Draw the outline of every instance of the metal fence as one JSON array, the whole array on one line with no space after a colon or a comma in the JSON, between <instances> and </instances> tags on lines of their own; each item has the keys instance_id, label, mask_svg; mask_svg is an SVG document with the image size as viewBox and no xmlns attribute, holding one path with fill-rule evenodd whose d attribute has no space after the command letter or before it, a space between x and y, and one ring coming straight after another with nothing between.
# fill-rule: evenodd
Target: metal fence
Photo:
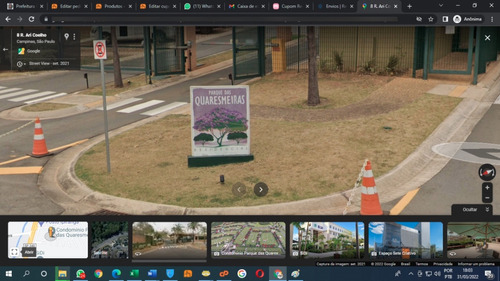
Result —
<instances>
[{"instance_id":1,"label":"metal fence","mask_svg":"<svg viewBox=\"0 0 500 281\"><path fill-rule=\"evenodd\" d=\"M413 64L414 34L414 27L319 27L319 69L323 72L332 72L339 71L377 73L404 73L411 69Z\"/></svg>"},{"instance_id":2,"label":"metal fence","mask_svg":"<svg viewBox=\"0 0 500 281\"><path fill-rule=\"evenodd\" d=\"M420 50L421 42L415 42L417 36L415 27L316 27L317 53L318 67L319 71L324 73L341 72L359 72L363 73L411 75L413 69L420 69L423 63L423 50ZM448 30L444 28L436 30L437 39L430 42L429 50L435 50L434 54L434 68L456 70L467 69L468 65L467 59L468 45L470 34L469 30L464 29ZM273 61L271 57L272 49L272 40L276 38L285 38L286 67L287 71L298 71L307 70L307 36L306 27L301 27L266 27L266 72L273 72ZM442 43L444 39L447 44Z\"/></svg>"}]
</instances>

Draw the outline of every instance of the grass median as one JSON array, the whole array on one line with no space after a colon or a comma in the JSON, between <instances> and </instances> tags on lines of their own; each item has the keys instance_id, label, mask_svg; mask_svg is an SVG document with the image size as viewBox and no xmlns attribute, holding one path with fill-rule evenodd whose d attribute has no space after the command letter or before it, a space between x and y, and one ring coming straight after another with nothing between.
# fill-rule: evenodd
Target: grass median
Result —
<instances>
[{"instance_id":1,"label":"grass median","mask_svg":"<svg viewBox=\"0 0 500 281\"><path fill-rule=\"evenodd\" d=\"M425 94L426 88L421 85L416 94L402 102L398 108L379 114L366 113L363 117L342 120L314 122L297 121L292 118L264 118L251 110L251 150L255 157L253 162L202 168L187 168L187 156L191 154L190 139L190 115L172 115L136 128L110 139L112 173L108 175L106 171L105 148L103 143L98 144L82 156L76 165L76 173L90 188L107 194L151 202L192 207L215 207L248 206L292 201L326 195L352 188L363 162L367 158L371 160L375 176L379 176L389 171L403 160L444 120L461 100L455 98ZM261 180L269 186L269 194L260 198L253 194L253 186ZM231 193L232 185L238 182L245 184L248 191L243 197L236 197ZM394 100L395 93L382 94L375 99L383 102L383 98ZM260 83L269 83L264 79L251 85L251 96ZM330 83L331 78L322 76L320 86ZM292 78L295 84L307 83L307 79ZM263 104L254 99L252 103L252 109ZM225 184L219 184L219 177L222 173L225 177ZM387 77L383 77L382 83L377 85L383 87L387 82ZM319 109L314 111L329 113L332 109ZM431 88L431 84L421 84ZM294 107L292 102L287 106Z\"/></svg>"},{"instance_id":2,"label":"grass median","mask_svg":"<svg viewBox=\"0 0 500 281\"><path fill-rule=\"evenodd\" d=\"M38 103L22 107L21 110L28 112L36 112L51 111L58 110L71 107L75 105L70 104L56 103L46 102L44 103Z\"/></svg>"}]
</instances>

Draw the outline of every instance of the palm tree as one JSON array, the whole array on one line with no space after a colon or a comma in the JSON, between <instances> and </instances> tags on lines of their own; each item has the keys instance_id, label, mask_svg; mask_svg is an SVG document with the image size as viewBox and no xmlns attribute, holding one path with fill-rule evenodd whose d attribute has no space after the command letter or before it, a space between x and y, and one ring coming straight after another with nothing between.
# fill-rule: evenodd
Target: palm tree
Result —
<instances>
[{"instance_id":1,"label":"palm tree","mask_svg":"<svg viewBox=\"0 0 500 281\"><path fill-rule=\"evenodd\" d=\"M340 240L337 236L337 238L333 238L332 241L333 246L335 251L339 250L338 249L338 245L340 244Z\"/></svg>"},{"instance_id":2,"label":"palm tree","mask_svg":"<svg viewBox=\"0 0 500 281\"><path fill-rule=\"evenodd\" d=\"M196 230L202 225L198 222L190 222L188 225L188 227L191 231L192 229L193 237L193 243L192 241L193 245L195 241L195 234Z\"/></svg>"},{"instance_id":3,"label":"palm tree","mask_svg":"<svg viewBox=\"0 0 500 281\"><path fill-rule=\"evenodd\" d=\"M172 231L175 235L175 243L179 242L178 241L178 237L179 235L184 233L184 226L182 224L178 223L172 228Z\"/></svg>"},{"instance_id":4,"label":"palm tree","mask_svg":"<svg viewBox=\"0 0 500 281\"><path fill-rule=\"evenodd\" d=\"M323 241L326 237L322 234L321 233L318 237L319 245L321 246L321 250L323 251L324 241Z\"/></svg>"},{"instance_id":5,"label":"palm tree","mask_svg":"<svg viewBox=\"0 0 500 281\"><path fill-rule=\"evenodd\" d=\"M305 231L306 239L309 234L309 227L312 225L310 224L312 223L308 222L307 221ZM307 250L307 245L306 248Z\"/></svg>"},{"instance_id":6,"label":"palm tree","mask_svg":"<svg viewBox=\"0 0 500 281\"><path fill-rule=\"evenodd\" d=\"M328 241L327 240L328 246L328 248L331 252L334 248L334 243L333 239Z\"/></svg>"},{"instance_id":7,"label":"palm tree","mask_svg":"<svg viewBox=\"0 0 500 281\"><path fill-rule=\"evenodd\" d=\"M203 236L205 241L206 241L207 237L207 227L206 225L202 225L200 228L200 231L202 235Z\"/></svg>"},{"instance_id":8,"label":"palm tree","mask_svg":"<svg viewBox=\"0 0 500 281\"><path fill-rule=\"evenodd\" d=\"M338 237L341 243L342 249L340 250L344 250L347 247L348 243L349 242L345 240L350 237L346 236L348 235L340 234L339 237Z\"/></svg>"},{"instance_id":9,"label":"palm tree","mask_svg":"<svg viewBox=\"0 0 500 281\"><path fill-rule=\"evenodd\" d=\"M303 233L302 222L294 222L292 223L293 227L294 227L298 229L298 236L299 240L298 243L299 247L299 251L298 255L300 259L301 257L302 239ZM293 238L292 239L293 241Z\"/></svg>"}]
</instances>

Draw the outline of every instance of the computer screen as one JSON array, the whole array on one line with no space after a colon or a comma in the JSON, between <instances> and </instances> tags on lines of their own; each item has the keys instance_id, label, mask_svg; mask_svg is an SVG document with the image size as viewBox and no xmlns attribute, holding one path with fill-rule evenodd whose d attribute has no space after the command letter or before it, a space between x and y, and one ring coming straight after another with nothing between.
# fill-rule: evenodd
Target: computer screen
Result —
<instances>
[{"instance_id":1,"label":"computer screen","mask_svg":"<svg viewBox=\"0 0 500 281\"><path fill-rule=\"evenodd\" d=\"M496 168L500 163L500 134L497 125L500 115L500 90L499 37L500 4L493 1L424 1L402 0L360 1L349 0L268 2L259 0L238 1L104 0L59 0L55 1L9 0L0 4L0 230L0 280L19 281L110 280L135 281L172 280L286 280L305 281L342 280L500 280L500 208L494 195Z\"/></svg>"}]
</instances>

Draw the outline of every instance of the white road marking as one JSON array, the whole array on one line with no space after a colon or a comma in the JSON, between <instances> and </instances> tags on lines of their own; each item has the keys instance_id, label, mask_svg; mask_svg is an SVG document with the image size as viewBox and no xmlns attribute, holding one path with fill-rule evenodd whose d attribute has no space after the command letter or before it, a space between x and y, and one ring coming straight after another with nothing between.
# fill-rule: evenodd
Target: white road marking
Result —
<instances>
[{"instance_id":1,"label":"white road marking","mask_svg":"<svg viewBox=\"0 0 500 281\"><path fill-rule=\"evenodd\" d=\"M173 109L181 106L186 104L188 103L182 102L174 102L164 106L142 113L141 115L154 116L159 114Z\"/></svg>"},{"instance_id":2,"label":"white road marking","mask_svg":"<svg viewBox=\"0 0 500 281\"><path fill-rule=\"evenodd\" d=\"M107 106L107 110L111 110L128 104L133 103L137 101L142 100L142 98L131 98L111 104ZM97 110L103 110L103 107L98 107Z\"/></svg>"},{"instance_id":3,"label":"white road marking","mask_svg":"<svg viewBox=\"0 0 500 281\"><path fill-rule=\"evenodd\" d=\"M147 102L146 102L130 107L117 111L120 113L131 113L137 111L153 106L165 102L161 100L151 100Z\"/></svg>"},{"instance_id":4,"label":"white road marking","mask_svg":"<svg viewBox=\"0 0 500 281\"><path fill-rule=\"evenodd\" d=\"M42 92L25 96L20 97L11 99L8 100L14 102L19 102L24 101L35 98L46 96L52 94L56 93L52 91L45 91L43 92Z\"/></svg>"},{"instance_id":5,"label":"white road marking","mask_svg":"<svg viewBox=\"0 0 500 281\"><path fill-rule=\"evenodd\" d=\"M21 88L6 88L8 89L0 90L0 94L11 92L21 90Z\"/></svg>"},{"instance_id":6,"label":"white road marking","mask_svg":"<svg viewBox=\"0 0 500 281\"><path fill-rule=\"evenodd\" d=\"M67 95L67 93L61 93L57 94L41 98L33 100L32 100L25 102L25 104L29 104L36 103L38 102L47 100L62 96Z\"/></svg>"},{"instance_id":7,"label":"white road marking","mask_svg":"<svg viewBox=\"0 0 500 281\"><path fill-rule=\"evenodd\" d=\"M494 103L495 104L500 104L500 96L498 97L497 98Z\"/></svg>"},{"instance_id":8,"label":"white road marking","mask_svg":"<svg viewBox=\"0 0 500 281\"><path fill-rule=\"evenodd\" d=\"M30 89L26 89L28 90L24 90L11 93L3 95L0 96L0 99L4 99L9 98L26 94L36 92L39 90Z\"/></svg>"}]
</instances>

